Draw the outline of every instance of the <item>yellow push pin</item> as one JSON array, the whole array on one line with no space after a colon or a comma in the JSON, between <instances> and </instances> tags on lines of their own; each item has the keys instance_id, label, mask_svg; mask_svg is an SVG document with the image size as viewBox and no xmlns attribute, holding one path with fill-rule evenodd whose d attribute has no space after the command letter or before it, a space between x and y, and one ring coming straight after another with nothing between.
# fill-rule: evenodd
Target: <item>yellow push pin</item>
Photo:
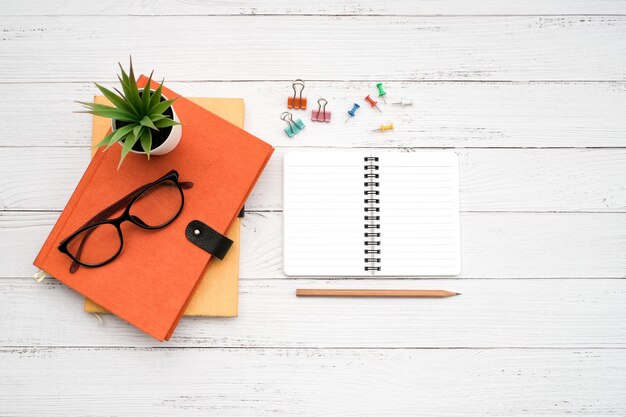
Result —
<instances>
[{"instance_id":1,"label":"yellow push pin","mask_svg":"<svg viewBox=\"0 0 626 417\"><path fill-rule=\"evenodd\" d=\"M394 129L394 127L393 123L390 123L386 124L381 124L379 128L372 131L375 132L383 132Z\"/></svg>"}]
</instances>

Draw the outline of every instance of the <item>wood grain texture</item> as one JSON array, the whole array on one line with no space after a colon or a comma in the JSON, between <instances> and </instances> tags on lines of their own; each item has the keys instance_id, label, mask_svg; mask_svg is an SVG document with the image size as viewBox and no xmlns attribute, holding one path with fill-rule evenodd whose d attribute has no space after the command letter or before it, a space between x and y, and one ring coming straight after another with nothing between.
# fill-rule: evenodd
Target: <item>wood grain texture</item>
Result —
<instances>
[{"instance_id":1,"label":"wood grain texture","mask_svg":"<svg viewBox=\"0 0 626 417\"><path fill-rule=\"evenodd\" d=\"M626 213L464 213L461 217L462 278L622 278L626 277ZM58 217L58 213L24 212L0 212L0 277L31 277L36 271L31 262ZM242 220L240 278L249 279L286 277L282 271L282 212L251 212Z\"/></svg>"},{"instance_id":2,"label":"wood grain texture","mask_svg":"<svg viewBox=\"0 0 626 417\"><path fill-rule=\"evenodd\" d=\"M626 2L619 0L520 1L470 0L348 0L343 2L182 0L79 1L4 0L0 2L0 172L0 384L0 416L144 415L301 416L608 416L626 415L626 260L626 134ZM90 100L96 92L91 79L111 85L119 62L131 55L142 72L156 71L175 90L187 96L245 98L247 130L280 148L246 206L253 211L243 220L240 317L236 319L184 319L170 344L158 344L111 315L99 326L95 318L82 312L82 297L51 278L35 284L31 262L88 162L91 118L76 113L76 100ZM282 276L281 158L286 148L455 148L460 157L464 275L457 279L290 279ZM280 116L293 78L307 79L305 94L312 103L320 96L327 99L335 121L328 126L312 123L293 141L284 136ZM451 289L464 295L445 299L297 299L293 293L297 287ZM383 115L363 107L357 118L344 125L341 115L368 93L376 94L374 83L383 81L390 100L410 98L416 105L405 109L383 106ZM379 136L368 131L389 120L396 125L392 135Z\"/></svg>"},{"instance_id":3,"label":"wood grain texture","mask_svg":"<svg viewBox=\"0 0 626 417\"><path fill-rule=\"evenodd\" d=\"M240 311L237 319L183 318L170 343L159 343L114 316L102 315L102 325L92 316L82 312L82 297L54 279L46 279L41 285L28 278L0 280L0 347L20 346L95 347L101 346L158 347L333 348L492 348L496 347L551 348L626 348L626 280L607 279L587 280L463 280L441 279L417 280L336 280L280 279L255 281L243 280L240 284ZM439 299L381 299L296 298L295 288L320 288L448 289L461 292L461 296Z\"/></svg>"},{"instance_id":4,"label":"wood grain texture","mask_svg":"<svg viewBox=\"0 0 626 417\"><path fill-rule=\"evenodd\" d=\"M35 0L4 0L0 15L9 16L22 16L45 15L57 16L74 15L98 15L117 16L130 15L244 15L375 15L486 15L503 14L507 15L550 14L626 14L626 6L622 0L575 0L561 1L527 0L504 1L490 0L440 0L435 2L427 0L389 0L384 2L356 0L346 0L339 2L315 2L304 0L266 0L262 2L213 0L200 2L189 0L149 1L143 0L95 2L86 2L79 0L72 0L43 2Z\"/></svg>"},{"instance_id":5,"label":"wood grain texture","mask_svg":"<svg viewBox=\"0 0 626 417\"><path fill-rule=\"evenodd\" d=\"M158 68L157 75L166 77L167 86L188 97L240 97L246 100L246 126L249 131L276 146L287 147L317 146L340 147L368 146L391 147L626 147L626 82L563 83L559 82L384 82L390 103L405 97L413 100L414 106L403 108L381 104L382 114L365 107L359 110L355 118L344 124L344 116L355 101L363 105L365 94L376 94L374 82L306 82L305 95L311 99L313 106L320 95L329 101L328 109L335 113L330 125L307 123L307 129L293 139L289 139L282 130L284 125L279 116L291 91L291 81L271 82L171 82L168 74ZM7 135L0 137L0 146L87 146L91 137L91 120L88 115L73 113L82 109L74 100L90 101L97 92L94 85L86 83L34 84L30 83L0 84L0 96L21 98L14 101L0 100L0 122L11 131L19 132L19 141ZM370 131L385 121L394 121L394 131L382 136ZM148 72L154 67L150 61L139 62L135 59L136 68ZM116 73L115 61L110 61L109 74ZM297 112L296 116L310 115L310 111ZM32 114L38 114L37 123L33 123ZM105 83L109 87L116 87L116 83Z\"/></svg>"},{"instance_id":6,"label":"wood grain texture","mask_svg":"<svg viewBox=\"0 0 626 417\"><path fill-rule=\"evenodd\" d=\"M626 177L626 149L590 149L586 150L560 149L543 150L535 149L457 149L460 165L461 210L466 211L569 211L626 212L626 189L623 182ZM0 148L4 163L0 164L0 176L5 180L0 186L0 209L5 210L62 210L89 162L89 148L12 148ZM282 158L287 149L279 147L273 156L246 204L247 210L282 210ZM26 165L22 160L27 153L30 162Z\"/></svg>"},{"instance_id":7,"label":"wood grain texture","mask_svg":"<svg viewBox=\"0 0 626 417\"><path fill-rule=\"evenodd\" d=\"M168 415L271 416L360 416L365 415L388 416L454 416L503 415L510 416L609 415L626 407L622 388L626 382L626 364L623 350L467 350L323 350L125 349L26 349L0 350L0 410L7 415L52 415L73 416L84 415L86 409L99 416L117 416L121 410L136 416Z\"/></svg>"},{"instance_id":8,"label":"wood grain texture","mask_svg":"<svg viewBox=\"0 0 626 417\"><path fill-rule=\"evenodd\" d=\"M488 17L395 17L275 16L182 16L173 19L166 16L74 17L19 17L3 17L1 36L3 64L0 68L0 80L6 82L114 80L114 62L127 60L130 52L140 68L147 63L170 81L225 80L289 80L293 79L390 81L395 80L625 80L626 52L626 16ZM313 40L324 47L305 48ZM171 53L154 54L154 45L159 45L160 50ZM124 45L114 49L110 45Z\"/></svg>"}]
</instances>

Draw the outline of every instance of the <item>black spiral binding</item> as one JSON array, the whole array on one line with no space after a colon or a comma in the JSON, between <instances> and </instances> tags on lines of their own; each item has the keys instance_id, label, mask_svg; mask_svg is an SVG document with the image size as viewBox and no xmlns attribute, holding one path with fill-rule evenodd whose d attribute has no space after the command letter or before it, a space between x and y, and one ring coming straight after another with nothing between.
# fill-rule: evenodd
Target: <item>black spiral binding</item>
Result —
<instances>
[{"instance_id":1,"label":"black spiral binding","mask_svg":"<svg viewBox=\"0 0 626 417\"><path fill-rule=\"evenodd\" d=\"M365 264L364 270L368 272L380 271L381 255L380 226L380 209L379 205L380 201L379 180L379 172L378 157L364 157L364 163L365 177L364 186L364 204L364 230L365 228L364 237L366 238L364 242Z\"/></svg>"}]
</instances>

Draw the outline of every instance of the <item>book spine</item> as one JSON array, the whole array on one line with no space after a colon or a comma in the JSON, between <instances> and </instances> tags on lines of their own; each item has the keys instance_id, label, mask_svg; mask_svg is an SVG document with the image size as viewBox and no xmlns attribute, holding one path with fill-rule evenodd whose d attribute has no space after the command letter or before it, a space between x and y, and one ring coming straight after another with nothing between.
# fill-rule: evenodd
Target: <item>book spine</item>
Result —
<instances>
[{"instance_id":1,"label":"book spine","mask_svg":"<svg viewBox=\"0 0 626 417\"><path fill-rule=\"evenodd\" d=\"M381 258L380 205L380 192L379 188L380 182L380 168L378 164L379 157L369 156L364 158L364 234L364 259L365 263L364 270L374 275L376 271L381 271Z\"/></svg>"}]
</instances>

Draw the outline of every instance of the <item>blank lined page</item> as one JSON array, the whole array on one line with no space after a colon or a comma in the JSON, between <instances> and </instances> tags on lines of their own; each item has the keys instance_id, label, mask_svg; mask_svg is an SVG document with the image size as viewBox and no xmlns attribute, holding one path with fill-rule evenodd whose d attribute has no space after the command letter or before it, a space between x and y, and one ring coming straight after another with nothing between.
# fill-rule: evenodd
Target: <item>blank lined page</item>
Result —
<instances>
[{"instance_id":1,"label":"blank lined page","mask_svg":"<svg viewBox=\"0 0 626 417\"><path fill-rule=\"evenodd\" d=\"M381 254L380 271L375 275L458 275L461 269L460 252L459 180L458 157L453 151L427 151L413 153L379 152L379 169Z\"/></svg>"},{"instance_id":2,"label":"blank lined page","mask_svg":"<svg viewBox=\"0 0 626 417\"><path fill-rule=\"evenodd\" d=\"M326 151L322 152L287 152L284 159L284 270L287 275L312 276L394 276L458 275L461 267L460 252L459 180L458 159L453 151L428 151L408 153L379 151ZM373 158L367 163L365 157Z\"/></svg>"},{"instance_id":3,"label":"blank lined page","mask_svg":"<svg viewBox=\"0 0 626 417\"><path fill-rule=\"evenodd\" d=\"M284 157L284 186L283 190L284 222L284 274L305 276L326 275L353 276L364 275L364 184L364 173L363 152L287 152Z\"/></svg>"}]
</instances>

